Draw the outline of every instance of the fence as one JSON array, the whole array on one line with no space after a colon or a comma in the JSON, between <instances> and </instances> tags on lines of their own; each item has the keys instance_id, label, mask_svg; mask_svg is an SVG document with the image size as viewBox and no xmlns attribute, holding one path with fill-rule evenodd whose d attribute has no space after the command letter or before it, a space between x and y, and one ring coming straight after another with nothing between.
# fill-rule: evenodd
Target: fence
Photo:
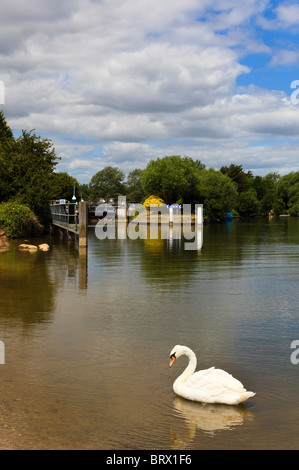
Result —
<instances>
[{"instance_id":1,"label":"fence","mask_svg":"<svg viewBox=\"0 0 299 470\"><path fill-rule=\"evenodd\" d=\"M50 204L51 215L52 217L52 224L65 228L74 233L79 233L79 213L76 204L71 203L59 204Z\"/></svg>"}]
</instances>

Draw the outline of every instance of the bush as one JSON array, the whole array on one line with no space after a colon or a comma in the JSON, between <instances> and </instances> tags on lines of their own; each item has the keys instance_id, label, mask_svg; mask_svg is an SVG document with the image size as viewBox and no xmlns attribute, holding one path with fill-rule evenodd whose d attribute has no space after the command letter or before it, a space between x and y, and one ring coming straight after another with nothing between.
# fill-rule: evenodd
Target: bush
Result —
<instances>
[{"instance_id":1,"label":"bush","mask_svg":"<svg viewBox=\"0 0 299 470\"><path fill-rule=\"evenodd\" d=\"M248 217L254 217L258 215L259 213L259 202L256 195L256 191L252 188L250 190L243 192L239 195L238 207L238 211L241 217L247 218Z\"/></svg>"},{"instance_id":2,"label":"bush","mask_svg":"<svg viewBox=\"0 0 299 470\"><path fill-rule=\"evenodd\" d=\"M212 169L207 170L202 170L199 175L198 180L198 191L200 195L200 203L203 203L205 217L208 221L212 222L225 220L226 213L234 210L238 196L236 186L228 176L220 171Z\"/></svg>"},{"instance_id":3,"label":"bush","mask_svg":"<svg viewBox=\"0 0 299 470\"><path fill-rule=\"evenodd\" d=\"M299 201L295 202L289 210L289 214L293 217L298 217L299 215Z\"/></svg>"},{"instance_id":4,"label":"bush","mask_svg":"<svg viewBox=\"0 0 299 470\"><path fill-rule=\"evenodd\" d=\"M9 237L14 238L27 237L41 235L43 227L42 226L35 215L27 205L21 204L14 201L4 203L0 204L0 226L5 232Z\"/></svg>"}]
</instances>

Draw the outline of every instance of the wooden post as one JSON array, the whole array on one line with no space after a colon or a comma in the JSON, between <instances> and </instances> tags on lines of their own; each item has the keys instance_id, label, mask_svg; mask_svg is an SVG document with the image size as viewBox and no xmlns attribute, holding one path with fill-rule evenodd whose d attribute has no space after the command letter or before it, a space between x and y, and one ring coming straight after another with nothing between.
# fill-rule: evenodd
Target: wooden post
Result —
<instances>
[{"instance_id":1,"label":"wooden post","mask_svg":"<svg viewBox=\"0 0 299 470\"><path fill-rule=\"evenodd\" d=\"M87 202L83 201L80 201L79 204L79 246L82 247L87 247L88 245L88 207Z\"/></svg>"},{"instance_id":2,"label":"wooden post","mask_svg":"<svg viewBox=\"0 0 299 470\"><path fill-rule=\"evenodd\" d=\"M88 250L87 246L81 247L83 246L79 246L79 267L78 265L79 271L79 283L78 285L80 290L85 290L87 289L88 281L88 258L87 254Z\"/></svg>"}]
</instances>

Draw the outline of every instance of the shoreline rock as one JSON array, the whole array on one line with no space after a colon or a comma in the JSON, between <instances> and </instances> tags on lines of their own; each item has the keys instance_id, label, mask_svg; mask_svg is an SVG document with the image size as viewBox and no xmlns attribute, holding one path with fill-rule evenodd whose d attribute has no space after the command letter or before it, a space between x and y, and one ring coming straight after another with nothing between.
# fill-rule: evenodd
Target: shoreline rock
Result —
<instances>
[{"instance_id":1,"label":"shoreline rock","mask_svg":"<svg viewBox=\"0 0 299 470\"><path fill-rule=\"evenodd\" d=\"M19 250L22 251L36 252L36 251L40 250L45 252L50 250L50 246L46 243L41 244L37 246L32 244L30 244L28 240L24 241L29 243L21 243L19 246ZM9 248L9 240L4 231L0 228L0 253L8 250Z\"/></svg>"},{"instance_id":2,"label":"shoreline rock","mask_svg":"<svg viewBox=\"0 0 299 470\"><path fill-rule=\"evenodd\" d=\"M19 250L24 251L36 252L38 250L37 246L28 244L20 244L19 246Z\"/></svg>"},{"instance_id":3,"label":"shoreline rock","mask_svg":"<svg viewBox=\"0 0 299 470\"><path fill-rule=\"evenodd\" d=\"M1 228L0 230L0 252L3 252L8 250L9 249L9 245L8 238L7 238L5 233Z\"/></svg>"},{"instance_id":4,"label":"shoreline rock","mask_svg":"<svg viewBox=\"0 0 299 470\"><path fill-rule=\"evenodd\" d=\"M38 246L38 248L42 251L49 251L50 248L48 244L45 243Z\"/></svg>"},{"instance_id":5,"label":"shoreline rock","mask_svg":"<svg viewBox=\"0 0 299 470\"><path fill-rule=\"evenodd\" d=\"M34 252L38 251L38 249L42 251L49 251L50 248L48 244L44 243L37 246L35 245L24 243L19 245L19 250L23 251L27 251Z\"/></svg>"}]
</instances>

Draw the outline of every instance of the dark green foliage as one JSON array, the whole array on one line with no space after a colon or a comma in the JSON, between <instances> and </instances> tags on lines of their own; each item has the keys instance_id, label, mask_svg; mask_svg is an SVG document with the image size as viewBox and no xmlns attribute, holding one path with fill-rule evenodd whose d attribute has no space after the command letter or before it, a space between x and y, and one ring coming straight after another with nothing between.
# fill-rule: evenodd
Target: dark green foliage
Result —
<instances>
[{"instance_id":1,"label":"dark green foliage","mask_svg":"<svg viewBox=\"0 0 299 470\"><path fill-rule=\"evenodd\" d=\"M141 180L142 170L138 169L134 169L136 170L131 171L128 175L126 183L126 194L127 200L128 202L137 203L142 203L145 198L145 193L141 184Z\"/></svg>"},{"instance_id":2,"label":"dark green foliage","mask_svg":"<svg viewBox=\"0 0 299 470\"><path fill-rule=\"evenodd\" d=\"M22 134L15 142L14 150L11 155L11 173L13 181L13 194L11 195L21 203L26 204L39 216L42 214L44 207L48 205L51 193L52 174L57 162L57 158L51 142L47 139L43 139L30 132L22 131Z\"/></svg>"},{"instance_id":3,"label":"dark green foliage","mask_svg":"<svg viewBox=\"0 0 299 470\"><path fill-rule=\"evenodd\" d=\"M35 215L28 206L20 204L14 201L0 204L0 226L5 232L9 237L15 238L36 236L41 234L43 228Z\"/></svg>"},{"instance_id":4,"label":"dark green foliage","mask_svg":"<svg viewBox=\"0 0 299 470\"><path fill-rule=\"evenodd\" d=\"M247 173L243 170L242 165L231 164L229 167L225 166L221 167L220 171L230 177L231 180L235 183L236 183L238 193L240 194L249 190L252 184L253 176L251 171L247 172Z\"/></svg>"},{"instance_id":5,"label":"dark green foliage","mask_svg":"<svg viewBox=\"0 0 299 470\"><path fill-rule=\"evenodd\" d=\"M278 194L284 203L286 212L293 216L299 216L299 172L292 172L280 178L278 185Z\"/></svg>"},{"instance_id":6,"label":"dark green foliage","mask_svg":"<svg viewBox=\"0 0 299 470\"><path fill-rule=\"evenodd\" d=\"M79 189L79 184L77 180L66 172L59 172L51 174L51 181L50 198L48 198L52 200L65 199L71 202L74 192L74 186L75 188L75 195L78 201L81 197Z\"/></svg>"},{"instance_id":7,"label":"dark green foliage","mask_svg":"<svg viewBox=\"0 0 299 470\"><path fill-rule=\"evenodd\" d=\"M201 171L198 175L198 184L197 186L199 194L199 202L203 203L204 207L204 215L207 220L212 221L221 221L225 219L226 213L232 211L236 204L238 196L236 185L227 175L213 169Z\"/></svg>"},{"instance_id":8,"label":"dark green foliage","mask_svg":"<svg viewBox=\"0 0 299 470\"><path fill-rule=\"evenodd\" d=\"M82 197L84 201L89 201L90 199L90 189L89 185L84 183L85 184L79 184L78 193L80 201L81 199Z\"/></svg>"},{"instance_id":9,"label":"dark green foliage","mask_svg":"<svg viewBox=\"0 0 299 470\"><path fill-rule=\"evenodd\" d=\"M243 192L239 195L238 202L238 212L240 216L245 218L250 217L257 216L259 212L259 202L257 198L256 193L254 189L250 189L248 190Z\"/></svg>"},{"instance_id":10,"label":"dark green foliage","mask_svg":"<svg viewBox=\"0 0 299 470\"><path fill-rule=\"evenodd\" d=\"M101 197L108 203L110 199L117 200L118 196L125 194L125 187L124 182L125 176L123 172L117 168L110 166L106 166L105 168L94 175L91 180L90 185L90 198L95 202L99 201Z\"/></svg>"},{"instance_id":11,"label":"dark green foliage","mask_svg":"<svg viewBox=\"0 0 299 470\"><path fill-rule=\"evenodd\" d=\"M195 202L198 198L197 181L198 183L197 175L201 168L199 164L189 157L171 156L165 156L165 157L150 161L141 176L141 184L147 197L153 194L160 196L167 204L177 203L190 203Z\"/></svg>"},{"instance_id":12,"label":"dark green foliage","mask_svg":"<svg viewBox=\"0 0 299 470\"><path fill-rule=\"evenodd\" d=\"M198 203L204 204L204 215L206 220L213 221L223 221L228 211L243 218L285 214L299 216L299 172L290 174L283 177L276 173L270 173L265 176L253 176L251 171L244 172L242 165L231 164L223 167L219 170L205 169L205 165L188 157L174 156L167 156L150 161L144 170L136 169L129 174L124 186L124 173L116 168L108 167L94 175L89 186L91 199L97 200L101 197L107 201L110 197L116 199L118 195L126 194L128 202L143 202L145 198L151 195L159 196L168 204L176 203L192 205Z\"/></svg>"},{"instance_id":13,"label":"dark green foliage","mask_svg":"<svg viewBox=\"0 0 299 470\"><path fill-rule=\"evenodd\" d=\"M49 199L51 198L52 181L52 177L55 167L58 162L52 143L48 139L44 139L38 136L32 131L23 130L20 137L15 138L5 119L4 114L0 111L0 202L14 200L19 204L28 206L38 217L43 223L47 223Z\"/></svg>"},{"instance_id":14,"label":"dark green foliage","mask_svg":"<svg viewBox=\"0 0 299 470\"><path fill-rule=\"evenodd\" d=\"M13 133L9 126L8 126L3 112L1 110L0 112L0 144L3 145L9 144L9 142L13 142L14 140Z\"/></svg>"}]
</instances>

